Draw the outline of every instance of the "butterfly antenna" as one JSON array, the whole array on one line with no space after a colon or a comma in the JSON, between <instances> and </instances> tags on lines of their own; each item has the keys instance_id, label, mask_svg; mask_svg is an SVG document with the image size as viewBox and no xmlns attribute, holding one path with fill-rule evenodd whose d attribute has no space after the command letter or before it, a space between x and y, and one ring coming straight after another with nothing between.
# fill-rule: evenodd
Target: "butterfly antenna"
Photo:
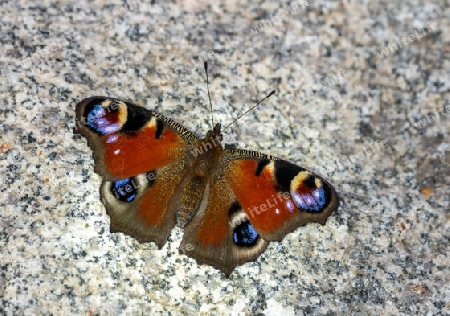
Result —
<instances>
[{"instance_id":1,"label":"butterfly antenna","mask_svg":"<svg viewBox=\"0 0 450 316\"><path fill-rule=\"evenodd\" d=\"M276 93L276 90L272 90L272 91L258 102L252 107L243 113L241 114L234 120L222 130L222 132L229 128L229 127L237 121L243 116L247 114L247 113L251 111L265 100L272 96L272 95Z\"/></svg>"},{"instance_id":2,"label":"butterfly antenna","mask_svg":"<svg viewBox=\"0 0 450 316\"><path fill-rule=\"evenodd\" d=\"M209 85L208 68L207 61L204 61L204 67L206 75L206 79L207 87L208 97L210 105L211 116L212 126L211 128L214 129L214 122L213 115L212 104L210 94Z\"/></svg>"}]
</instances>

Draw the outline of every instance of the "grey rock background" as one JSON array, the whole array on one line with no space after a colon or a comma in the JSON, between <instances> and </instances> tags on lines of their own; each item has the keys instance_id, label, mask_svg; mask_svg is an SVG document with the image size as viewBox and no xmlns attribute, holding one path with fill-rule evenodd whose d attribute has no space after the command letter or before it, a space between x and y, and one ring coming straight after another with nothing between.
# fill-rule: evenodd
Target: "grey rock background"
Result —
<instances>
[{"instance_id":1,"label":"grey rock background","mask_svg":"<svg viewBox=\"0 0 450 316\"><path fill-rule=\"evenodd\" d=\"M148 1L19 1L0 1L0 173L0 315L151 315L161 314L298 315L449 315L449 198L450 38L449 1L401 1L394 3L361 0L293 2L279 1L176 2ZM244 148L266 152L318 171L334 183L345 202L324 226L312 224L296 230L279 243L272 243L257 261L238 267L228 279L210 266L198 266L194 260L177 253L183 230L175 228L167 245L159 251L154 244L141 244L126 235L109 233L109 219L99 199L100 178L93 172L93 160L84 139L73 135L75 103L88 96L103 95L133 100L176 120L203 137L208 129L210 118L201 56L207 56L210 64L211 91L215 119L226 124L273 88L279 92L229 129L224 141Z\"/></svg>"}]
</instances>

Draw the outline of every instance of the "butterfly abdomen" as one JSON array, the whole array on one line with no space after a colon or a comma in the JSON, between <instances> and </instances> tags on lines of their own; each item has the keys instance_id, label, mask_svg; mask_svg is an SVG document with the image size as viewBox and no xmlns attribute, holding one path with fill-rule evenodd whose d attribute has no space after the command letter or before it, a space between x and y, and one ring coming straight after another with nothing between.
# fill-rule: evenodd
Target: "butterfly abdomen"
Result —
<instances>
[{"instance_id":1,"label":"butterfly abdomen","mask_svg":"<svg viewBox=\"0 0 450 316\"><path fill-rule=\"evenodd\" d=\"M204 177L200 177L196 176L191 179L186 185L183 190L180 203L180 208L177 214L177 224L183 228L191 219L195 214L200 205L202 199L205 191L206 182Z\"/></svg>"}]
</instances>

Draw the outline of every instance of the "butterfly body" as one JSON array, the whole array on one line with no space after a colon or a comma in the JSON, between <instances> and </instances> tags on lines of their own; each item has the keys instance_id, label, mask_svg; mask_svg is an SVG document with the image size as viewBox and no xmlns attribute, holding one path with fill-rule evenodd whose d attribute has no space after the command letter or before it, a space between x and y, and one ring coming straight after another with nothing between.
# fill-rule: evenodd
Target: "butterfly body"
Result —
<instances>
[{"instance_id":1,"label":"butterfly body","mask_svg":"<svg viewBox=\"0 0 450 316\"><path fill-rule=\"evenodd\" d=\"M143 242L155 242L160 248L164 245L173 227L177 224L185 229L180 251L202 263L210 264L228 274L238 265L256 259L264 250L270 241L279 241L288 233L309 222L325 223L327 218L339 205L339 199L334 189L326 180L303 168L272 156L248 150L223 148L220 123L207 133L205 138L200 139L179 124L160 114L129 102L103 97L92 97L82 101L76 106L77 124L75 131L86 137L93 151L95 170L103 179L100 191L102 200L111 219L111 231L123 232Z\"/></svg>"}]
</instances>

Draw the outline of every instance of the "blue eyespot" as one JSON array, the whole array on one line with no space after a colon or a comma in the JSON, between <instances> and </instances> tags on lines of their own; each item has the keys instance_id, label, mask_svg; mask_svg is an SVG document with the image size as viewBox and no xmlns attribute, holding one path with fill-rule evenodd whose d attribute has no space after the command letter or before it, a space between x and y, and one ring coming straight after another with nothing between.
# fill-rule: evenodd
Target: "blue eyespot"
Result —
<instances>
[{"instance_id":1,"label":"blue eyespot","mask_svg":"<svg viewBox=\"0 0 450 316\"><path fill-rule=\"evenodd\" d=\"M236 245L240 247L250 247L255 246L257 242L259 237L258 233L256 231L249 221L245 221L234 228L233 233L233 240Z\"/></svg>"},{"instance_id":2,"label":"blue eyespot","mask_svg":"<svg viewBox=\"0 0 450 316\"><path fill-rule=\"evenodd\" d=\"M116 132L120 129L120 125L117 121L117 115L112 112L109 108L106 109L99 104L91 106L93 107L85 114L85 119L87 127L88 126L93 130L104 135Z\"/></svg>"},{"instance_id":3,"label":"blue eyespot","mask_svg":"<svg viewBox=\"0 0 450 316\"><path fill-rule=\"evenodd\" d=\"M118 180L113 182L111 187L111 191L114 196L119 200L123 202L130 202L134 200L136 198L138 186L135 179L133 178L126 178L128 179Z\"/></svg>"},{"instance_id":4,"label":"blue eyespot","mask_svg":"<svg viewBox=\"0 0 450 316\"><path fill-rule=\"evenodd\" d=\"M317 188L308 193L300 193L296 191L292 192L292 197L295 202L299 208L307 212L321 212L327 204L327 199L324 188Z\"/></svg>"}]
</instances>

